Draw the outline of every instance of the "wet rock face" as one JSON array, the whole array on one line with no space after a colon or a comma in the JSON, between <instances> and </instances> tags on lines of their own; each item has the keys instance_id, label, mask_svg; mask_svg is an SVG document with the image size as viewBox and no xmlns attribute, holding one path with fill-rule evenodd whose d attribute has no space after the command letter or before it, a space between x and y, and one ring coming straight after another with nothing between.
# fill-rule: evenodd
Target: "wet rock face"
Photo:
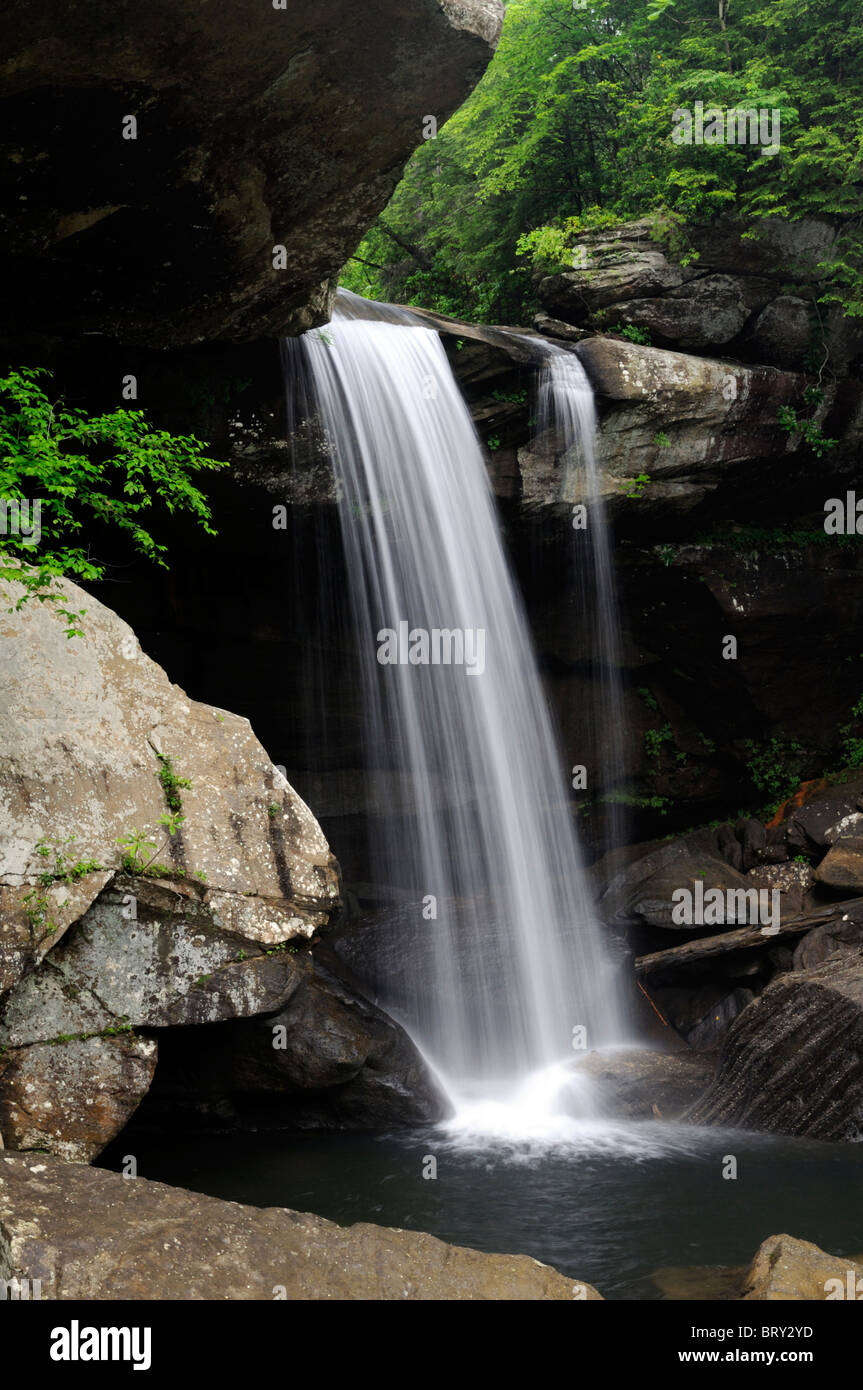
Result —
<instances>
[{"instance_id":1,"label":"wet rock face","mask_svg":"<svg viewBox=\"0 0 863 1390\"><path fill-rule=\"evenodd\" d=\"M49 1157L0 1153L0 1279L42 1280L42 1299L175 1300L546 1300L601 1299L601 1294L526 1256L487 1254L445 1243L430 1235L361 1224L345 1228L320 1218L280 1208L259 1209L199 1195L154 1182L57 1162Z\"/></svg>"},{"instance_id":2,"label":"wet rock face","mask_svg":"<svg viewBox=\"0 0 863 1390\"><path fill-rule=\"evenodd\" d=\"M815 969L783 974L741 1013L728 1033L715 1082L686 1117L694 1123L728 1125L828 1140L858 1140L863 1132L863 950L858 945L830 958Z\"/></svg>"},{"instance_id":3,"label":"wet rock face","mask_svg":"<svg viewBox=\"0 0 863 1390\"><path fill-rule=\"evenodd\" d=\"M0 98L7 138L0 215L5 235L0 284L8 318L53 334L83 331L163 347L218 338L241 340L299 330L329 317L331 282L387 200L431 113L441 125L475 85L494 50L503 16L499 0L416 0L362 7L340 0L302 6L245 0L202 8L195 0L160 0L134 7L58 0L50 9L12 0L4 12L4 65ZM273 268L275 246L284 247L282 268Z\"/></svg>"},{"instance_id":4,"label":"wet rock face","mask_svg":"<svg viewBox=\"0 0 863 1390\"><path fill-rule=\"evenodd\" d=\"M447 1114L448 1105L407 1033L392 1019L308 955L298 956L294 985L282 1007L264 1017L242 1018L215 1027L185 1028L159 1034L160 1058L157 1078L135 1118L135 1127L156 1130L193 1126L243 1129L263 1125L276 1128L378 1128L435 1122Z\"/></svg>"},{"instance_id":5,"label":"wet rock face","mask_svg":"<svg viewBox=\"0 0 863 1390\"><path fill-rule=\"evenodd\" d=\"M715 1071L715 1057L702 1052L686 1051L666 1053L632 1049L590 1054L578 1065L578 1071L587 1073L596 1084L603 1104L610 1116L631 1120L676 1119L695 1102L712 1079Z\"/></svg>"}]
</instances>

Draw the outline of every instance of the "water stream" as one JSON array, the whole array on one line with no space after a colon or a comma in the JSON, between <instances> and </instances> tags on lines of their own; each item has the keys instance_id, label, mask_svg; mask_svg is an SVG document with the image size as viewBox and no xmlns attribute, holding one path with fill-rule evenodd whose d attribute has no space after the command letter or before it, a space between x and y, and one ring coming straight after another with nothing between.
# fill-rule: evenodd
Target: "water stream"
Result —
<instances>
[{"instance_id":1,"label":"water stream","mask_svg":"<svg viewBox=\"0 0 863 1390\"><path fill-rule=\"evenodd\" d=\"M502 1115L584 1114L591 1106L587 1084L572 1075L577 1052L621 1040L622 1026L613 966L592 909L562 765L518 592L507 563L478 438L436 332L395 319L360 317L350 300L328 328L300 340L339 482L341 516L366 701L366 735L371 766L390 766L408 780L414 815L381 819L380 873L406 860L416 866L415 932L422 942L413 979L389 1003L442 1077L460 1115L477 1127L500 1128Z\"/></svg>"}]
</instances>

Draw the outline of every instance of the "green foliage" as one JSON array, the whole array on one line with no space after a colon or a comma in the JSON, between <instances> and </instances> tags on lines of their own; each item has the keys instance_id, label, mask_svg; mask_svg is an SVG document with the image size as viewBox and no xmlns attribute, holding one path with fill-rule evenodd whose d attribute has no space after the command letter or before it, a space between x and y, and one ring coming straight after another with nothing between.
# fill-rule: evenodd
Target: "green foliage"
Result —
<instances>
[{"instance_id":1,"label":"green foliage","mask_svg":"<svg viewBox=\"0 0 863 1390\"><path fill-rule=\"evenodd\" d=\"M118 838L116 842L123 852L121 863L122 868L127 872L134 874L143 874L152 863L157 849L157 841L149 839L148 832L132 828L124 837Z\"/></svg>"},{"instance_id":2,"label":"green foliage","mask_svg":"<svg viewBox=\"0 0 863 1390\"><path fill-rule=\"evenodd\" d=\"M671 443L670 437L664 432L660 431L654 436L653 443L660 447L670 447Z\"/></svg>"},{"instance_id":3,"label":"green foliage","mask_svg":"<svg viewBox=\"0 0 863 1390\"><path fill-rule=\"evenodd\" d=\"M767 743L748 739L744 747L749 755L746 766L751 780L759 792L764 794L773 806L780 804L791 795L801 780L804 750L799 742L793 739L787 740L774 736Z\"/></svg>"},{"instance_id":4,"label":"green foliage","mask_svg":"<svg viewBox=\"0 0 863 1390\"><path fill-rule=\"evenodd\" d=\"M160 766L156 775L161 784L169 810L174 813L182 813L182 800L180 794L181 789L189 789L192 785L190 780L178 776L174 770L171 756L156 753ZM159 823L166 823L163 816ZM174 830L169 829L169 834L173 834Z\"/></svg>"},{"instance_id":5,"label":"green foliage","mask_svg":"<svg viewBox=\"0 0 863 1390\"><path fill-rule=\"evenodd\" d=\"M665 815L672 803L670 799L657 795L647 797L621 792L611 792L597 798L597 803L618 804L637 809L646 809L657 810L661 815Z\"/></svg>"},{"instance_id":6,"label":"green foliage","mask_svg":"<svg viewBox=\"0 0 863 1390\"><path fill-rule=\"evenodd\" d=\"M618 323L607 331L615 333L634 343L647 346L651 345L651 340L649 331L632 325L622 325Z\"/></svg>"},{"instance_id":7,"label":"green foliage","mask_svg":"<svg viewBox=\"0 0 863 1390\"><path fill-rule=\"evenodd\" d=\"M666 723L661 729L649 729L644 732L644 743L647 756L652 763L659 764L663 743L668 742L673 742L674 736L670 723Z\"/></svg>"},{"instance_id":8,"label":"green foliage","mask_svg":"<svg viewBox=\"0 0 863 1390\"><path fill-rule=\"evenodd\" d=\"M624 496L631 499L639 498L643 496L646 487L651 481L650 475L646 473L641 473L635 478L630 480L628 490L624 492Z\"/></svg>"},{"instance_id":9,"label":"green foliage","mask_svg":"<svg viewBox=\"0 0 863 1390\"><path fill-rule=\"evenodd\" d=\"M491 393L492 399L501 402L518 404L522 405L527 403L528 395L526 387L521 389L508 392L500 390L495 390Z\"/></svg>"},{"instance_id":10,"label":"green foliage","mask_svg":"<svg viewBox=\"0 0 863 1390\"><path fill-rule=\"evenodd\" d=\"M530 256L532 265L541 269L569 269L573 252L569 239L561 228L550 226L541 226L520 235L517 240L514 253L519 256Z\"/></svg>"},{"instance_id":11,"label":"green foliage","mask_svg":"<svg viewBox=\"0 0 863 1390\"><path fill-rule=\"evenodd\" d=\"M789 434L799 434L802 441L820 458L828 451L837 445L838 440L825 437L821 428L813 418L800 418L794 408L782 406L777 410L780 426ZM807 387L807 392L813 389Z\"/></svg>"},{"instance_id":12,"label":"green foliage","mask_svg":"<svg viewBox=\"0 0 863 1390\"><path fill-rule=\"evenodd\" d=\"M40 840L36 845L36 851L42 859L52 859L52 866L41 871L37 877L38 887L21 898L25 913L32 929L38 936L51 935L57 930L57 925L49 916L50 904L45 890L58 882L77 883L89 873L99 871L103 866L93 859L75 860L65 853L66 848L75 843L76 837L71 835L63 842Z\"/></svg>"},{"instance_id":13,"label":"green foliage","mask_svg":"<svg viewBox=\"0 0 863 1390\"><path fill-rule=\"evenodd\" d=\"M693 545L707 549L725 549L735 552L751 554L774 554L806 549L810 546L837 546L845 548L856 546L863 538L854 533L834 535L825 532L823 526L812 529L801 526L776 527L768 528L735 523L731 529L724 528L702 533L694 538Z\"/></svg>"},{"instance_id":14,"label":"green foliage","mask_svg":"<svg viewBox=\"0 0 863 1390\"><path fill-rule=\"evenodd\" d=\"M205 456L204 447L195 437L174 436L149 424L143 412L119 409L96 417L48 396L40 381L52 375L41 368L21 368L0 377L0 498L41 502L41 540L37 546L19 534L0 535L0 579L21 585L17 608L31 598L54 602L67 622L67 637L82 635L80 623L85 610L74 611L64 607L54 582L60 574L91 582L102 577L105 569L90 553L90 533L94 525L105 525L123 531L137 552L166 568L167 547L156 541L148 528L152 511L157 503L169 514L186 512L209 534L213 534L209 504L193 480L196 473L226 466Z\"/></svg>"},{"instance_id":15,"label":"green foliage","mask_svg":"<svg viewBox=\"0 0 863 1390\"><path fill-rule=\"evenodd\" d=\"M851 721L841 726L839 732L842 737L842 752L843 762L846 767L856 768L863 765L863 733L858 732L859 724L855 727L855 721L863 720L863 695L854 704L850 712L852 717Z\"/></svg>"},{"instance_id":16,"label":"green foliage","mask_svg":"<svg viewBox=\"0 0 863 1390\"><path fill-rule=\"evenodd\" d=\"M808 215L834 218L839 236L821 263L825 299L840 303L847 314L863 314L863 218L860 195L863 130L863 13L857 0L758 0L746 7L697 0L592 0L576 9L569 0L510 0L498 52L466 104L413 157L390 204L343 273L346 286L373 297L416 303L448 313L492 322L518 322L535 303L531 273L568 267L579 236L633 217L649 216L674 253L693 261L689 230L730 210L756 239L763 219L777 215L794 221ZM781 150L763 157L760 145L684 145L671 140L673 112L692 108L698 99L708 106L781 110Z\"/></svg>"}]
</instances>

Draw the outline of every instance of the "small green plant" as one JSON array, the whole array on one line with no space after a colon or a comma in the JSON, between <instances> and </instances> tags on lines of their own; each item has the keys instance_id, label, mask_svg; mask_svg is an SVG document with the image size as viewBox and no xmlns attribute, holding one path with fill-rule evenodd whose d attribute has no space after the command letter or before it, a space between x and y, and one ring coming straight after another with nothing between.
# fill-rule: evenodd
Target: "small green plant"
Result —
<instances>
[{"instance_id":1,"label":"small green plant","mask_svg":"<svg viewBox=\"0 0 863 1390\"><path fill-rule=\"evenodd\" d=\"M839 732L842 737L842 754L843 762L846 767L855 768L863 766L863 735L855 731L855 721L863 720L863 696L861 696L851 708L851 720L847 723L840 726Z\"/></svg>"},{"instance_id":2,"label":"small green plant","mask_svg":"<svg viewBox=\"0 0 863 1390\"><path fill-rule=\"evenodd\" d=\"M500 390L496 390L491 393L492 399L503 403L526 404L528 397L526 388L509 392L505 392Z\"/></svg>"},{"instance_id":3,"label":"small green plant","mask_svg":"<svg viewBox=\"0 0 863 1390\"><path fill-rule=\"evenodd\" d=\"M607 330L607 331L618 335L633 343L647 346L651 346L651 337L648 330L632 325L623 325L619 323Z\"/></svg>"},{"instance_id":4,"label":"small green plant","mask_svg":"<svg viewBox=\"0 0 863 1390\"><path fill-rule=\"evenodd\" d=\"M800 418L793 407L780 406L777 415L781 428L791 435L799 434L801 439L815 454L819 458L838 444L838 440L826 437L814 418ZM815 389L807 387L807 392Z\"/></svg>"},{"instance_id":5,"label":"small green plant","mask_svg":"<svg viewBox=\"0 0 863 1390\"><path fill-rule=\"evenodd\" d=\"M667 433L660 431L653 437L653 443L658 446L666 448L671 446L671 440Z\"/></svg>"},{"instance_id":6,"label":"small green plant","mask_svg":"<svg viewBox=\"0 0 863 1390\"><path fill-rule=\"evenodd\" d=\"M128 872L134 874L143 874L154 858L157 847L157 842L149 839L146 832L133 828L123 837L116 840L122 851L121 867Z\"/></svg>"},{"instance_id":7,"label":"small green plant","mask_svg":"<svg viewBox=\"0 0 863 1390\"><path fill-rule=\"evenodd\" d=\"M275 819L279 813L280 808L278 803L273 802L268 805L267 812L270 819Z\"/></svg>"},{"instance_id":8,"label":"small green plant","mask_svg":"<svg viewBox=\"0 0 863 1390\"><path fill-rule=\"evenodd\" d=\"M665 543L654 547L656 553L661 562L667 567L671 565L677 556L677 547L669 543Z\"/></svg>"},{"instance_id":9,"label":"small green plant","mask_svg":"<svg viewBox=\"0 0 863 1390\"><path fill-rule=\"evenodd\" d=\"M642 497L646 487L651 481L650 475L646 473L640 473L636 478L629 480L628 490L624 494L626 498L634 499Z\"/></svg>"},{"instance_id":10,"label":"small green plant","mask_svg":"<svg viewBox=\"0 0 863 1390\"><path fill-rule=\"evenodd\" d=\"M768 797L771 806L780 804L793 792L801 779L804 750L801 744L793 739L786 741L774 735L769 741L760 743L754 740L747 740L744 746L749 756L746 762L747 772L758 791Z\"/></svg>"},{"instance_id":11,"label":"small green plant","mask_svg":"<svg viewBox=\"0 0 863 1390\"><path fill-rule=\"evenodd\" d=\"M155 774L160 782L164 793L166 802L170 811L176 813L182 812L182 800L180 794L181 789L190 789L192 785L190 780L180 777L175 773L171 756L156 752L160 764L159 771Z\"/></svg>"},{"instance_id":12,"label":"small green plant","mask_svg":"<svg viewBox=\"0 0 863 1390\"><path fill-rule=\"evenodd\" d=\"M647 756L651 762L658 764L661 754L663 744L667 742L673 742L674 735L670 724L666 723L661 729L649 729L645 731L644 742Z\"/></svg>"},{"instance_id":13,"label":"small green plant","mask_svg":"<svg viewBox=\"0 0 863 1390\"><path fill-rule=\"evenodd\" d=\"M487 447L492 451L498 450L501 446L501 442L500 438L496 436L492 436L487 439Z\"/></svg>"},{"instance_id":14,"label":"small green plant","mask_svg":"<svg viewBox=\"0 0 863 1390\"><path fill-rule=\"evenodd\" d=\"M599 803L618 804L635 808L657 810L661 815L665 815L672 803L669 798L658 795L647 797L621 792L612 792L596 798Z\"/></svg>"},{"instance_id":15,"label":"small green plant","mask_svg":"<svg viewBox=\"0 0 863 1390\"><path fill-rule=\"evenodd\" d=\"M655 698L651 693L647 687L638 687L637 692L646 707L652 711L658 711L659 706Z\"/></svg>"},{"instance_id":16,"label":"small green plant","mask_svg":"<svg viewBox=\"0 0 863 1390\"><path fill-rule=\"evenodd\" d=\"M171 838L179 832L185 818L182 814L172 812L160 814L159 823L166 831L167 835L160 845L154 840L149 838L149 832L132 829L116 842L123 852L120 866L128 873L153 877L185 877L185 871L156 861L156 852L166 846ZM205 875L198 874L194 876L205 882Z\"/></svg>"},{"instance_id":17,"label":"small green plant","mask_svg":"<svg viewBox=\"0 0 863 1390\"><path fill-rule=\"evenodd\" d=\"M49 916L50 904L45 890L57 882L77 883L88 874L101 870L103 866L93 859L74 859L66 853L67 847L75 843L76 837L72 836L61 842L40 840L35 847L39 856L44 859L53 859L53 867L43 869L37 876L38 889L34 889L22 898L25 913L33 931L39 935L52 935L57 929L57 924Z\"/></svg>"}]
</instances>

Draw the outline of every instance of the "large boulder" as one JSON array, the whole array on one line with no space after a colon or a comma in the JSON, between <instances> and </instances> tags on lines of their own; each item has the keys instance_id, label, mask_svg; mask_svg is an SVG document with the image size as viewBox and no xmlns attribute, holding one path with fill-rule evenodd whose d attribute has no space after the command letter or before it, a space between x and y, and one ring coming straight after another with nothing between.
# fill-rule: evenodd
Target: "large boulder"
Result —
<instances>
[{"instance_id":1,"label":"large boulder","mask_svg":"<svg viewBox=\"0 0 863 1390\"><path fill-rule=\"evenodd\" d=\"M132 629L106 607L70 583L60 581L59 594L75 611L85 609L84 636L68 639L54 604L31 602L0 617L4 672L0 709L0 740L7 751L0 774L0 909L0 991L10 989L79 920L131 852L117 843L139 830L151 847L131 851L132 863L197 886L204 909L229 933L268 948L311 935L326 922L338 898L337 866L311 812L272 764L246 719L190 700L141 649ZM159 821L179 806L184 820L172 837ZM6 608L18 598L13 586L5 587Z\"/></svg>"},{"instance_id":2,"label":"large boulder","mask_svg":"<svg viewBox=\"0 0 863 1390\"><path fill-rule=\"evenodd\" d=\"M410 1039L391 1020L314 965L308 949L339 903L339 870L314 817L257 741L246 719L190 700L141 649L131 628L96 600L64 581L58 590L67 606L83 613L83 635L69 640L54 604L30 602L1 618L5 679L0 707L0 731L7 754L0 777L3 824L0 849L0 1142L19 1149L39 1148L78 1160L92 1160L128 1121L152 1084L159 1042L177 1030L201 1037L204 1053L215 1049L213 1025L264 1015L284 1024L291 1044L262 1082L240 1048L220 1083L222 1093L263 1092L280 1101L310 1091L310 1111L322 1123L338 1123L326 1101L336 1096L346 1122L368 1125L438 1117L443 1103ZM272 1051L273 1025L262 1028Z\"/></svg>"},{"instance_id":3,"label":"large boulder","mask_svg":"<svg viewBox=\"0 0 863 1390\"><path fill-rule=\"evenodd\" d=\"M447 1244L430 1235L361 1224L346 1228L314 1216L280 1208L259 1209L192 1193L150 1181L57 1162L48 1157L0 1153L0 1280L41 1281L41 1298L53 1300L377 1300L582 1301L602 1298L592 1286L577 1282L527 1256L490 1254Z\"/></svg>"},{"instance_id":4,"label":"large boulder","mask_svg":"<svg viewBox=\"0 0 863 1390\"><path fill-rule=\"evenodd\" d=\"M216 1026L190 1027L159 1032L159 1067L153 1085L135 1118L135 1125L164 1131L177 1125L245 1129L264 1125L273 1128L375 1128L437 1121L447 1113L448 1104L412 1041L400 1025L313 958L305 954L294 958L303 968L281 1009L263 1016L239 1017Z\"/></svg>"},{"instance_id":5,"label":"large boulder","mask_svg":"<svg viewBox=\"0 0 863 1390\"><path fill-rule=\"evenodd\" d=\"M744 1009L727 1034L715 1082L688 1114L692 1122L764 1130L825 1140L858 1140L863 1132L863 948L857 946L830 957L814 970L784 972Z\"/></svg>"},{"instance_id":6,"label":"large boulder","mask_svg":"<svg viewBox=\"0 0 863 1390\"><path fill-rule=\"evenodd\" d=\"M739 470L744 462L774 457L790 450L789 437L780 428L776 411L796 401L803 386L798 377L771 367L753 367L674 352L607 337L594 337L574 347L603 406L596 447L603 494L618 501L615 513L626 506L620 501L641 473L651 479L638 513L657 503L677 512L699 504L726 478ZM562 477L562 496L577 501L577 481Z\"/></svg>"},{"instance_id":7,"label":"large boulder","mask_svg":"<svg viewBox=\"0 0 863 1390\"><path fill-rule=\"evenodd\" d=\"M110 1034L61 1038L19 1049L4 1050L0 1056L0 1146L53 1153L68 1161L89 1162L124 1127L151 1083L156 1065L157 1042L114 1029Z\"/></svg>"},{"instance_id":8,"label":"large boulder","mask_svg":"<svg viewBox=\"0 0 863 1390\"><path fill-rule=\"evenodd\" d=\"M762 1243L745 1278L743 1298L752 1301L819 1301L863 1298L863 1264L847 1257L830 1255L811 1242L781 1234L769 1237Z\"/></svg>"},{"instance_id":9,"label":"large boulder","mask_svg":"<svg viewBox=\"0 0 863 1390\"><path fill-rule=\"evenodd\" d=\"M5 236L0 281L7 317L37 332L98 334L163 347L220 338L239 340L300 330L328 318L333 280L389 197L431 114L441 125L481 76L497 42L504 8L497 0L386 0L370 9L339 0L303 5L244 0L202 8L197 0L154 0L147 5L115 7L106 0L58 0L50 9L12 0L4 15L4 62L0 101L9 138L0 211ZM274 268L274 247L283 246L283 261Z\"/></svg>"}]
</instances>

